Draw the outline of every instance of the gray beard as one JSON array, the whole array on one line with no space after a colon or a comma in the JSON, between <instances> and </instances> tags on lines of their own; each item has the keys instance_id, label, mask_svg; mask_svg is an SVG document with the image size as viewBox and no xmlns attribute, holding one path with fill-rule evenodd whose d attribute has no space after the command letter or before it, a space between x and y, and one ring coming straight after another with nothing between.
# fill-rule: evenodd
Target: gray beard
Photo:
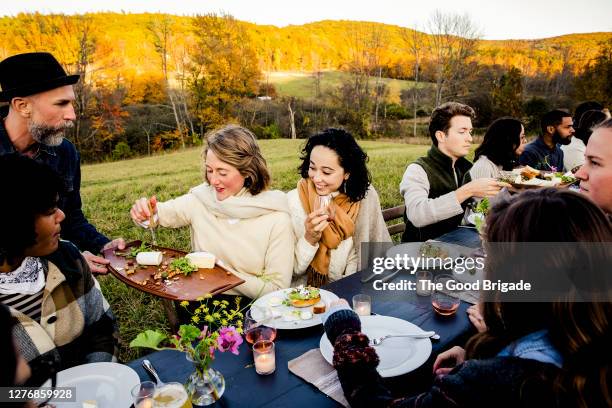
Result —
<instances>
[{"instance_id":1,"label":"gray beard","mask_svg":"<svg viewBox=\"0 0 612 408\"><path fill-rule=\"evenodd\" d=\"M64 124L57 126L51 126L35 123L31 120L28 124L28 129L34 141L47 146L59 146L63 141L66 131L74 126L73 122L68 121Z\"/></svg>"}]
</instances>

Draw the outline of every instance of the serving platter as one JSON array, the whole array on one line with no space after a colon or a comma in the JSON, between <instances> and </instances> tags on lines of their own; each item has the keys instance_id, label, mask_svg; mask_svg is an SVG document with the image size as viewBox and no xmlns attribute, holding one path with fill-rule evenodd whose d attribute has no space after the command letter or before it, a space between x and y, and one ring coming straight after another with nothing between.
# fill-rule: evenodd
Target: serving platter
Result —
<instances>
[{"instance_id":1,"label":"serving platter","mask_svg":"<svg viewBox=\"0 0 612 408\"><path fill-rule=\"evenodd\" d=\"M217 295L244 283L244 280L222 266L219 260L212 269L201 268L187 276L179 274L169 279L153 279L153 275L160 271L161 266L146 266L136 264L135 258L128 256L131 248L139 248L143 241L136 240L126 244L126 250L109 249L103 250L103 256L110 261L109 270L113 275L126 284L137 289L166 299L180 301L184 300L193 301L206 294ZM186 256L187 252L155 245L148 245L152 251L161 251L163 256L162 264L169 265L172 260ZM133 261L134 266L130 267L127 261ZM128 269L133 269L134 273L127 274Z\"/></svg>"}]
</instances>

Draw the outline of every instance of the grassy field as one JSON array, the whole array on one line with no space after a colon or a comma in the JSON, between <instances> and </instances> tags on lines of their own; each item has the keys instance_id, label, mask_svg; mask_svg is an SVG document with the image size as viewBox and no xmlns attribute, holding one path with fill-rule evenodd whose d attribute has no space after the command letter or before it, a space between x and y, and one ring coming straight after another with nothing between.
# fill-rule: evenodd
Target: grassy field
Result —
<instances>
[{"instance_id":1,"label":"grassy field","mask_svg":"<svg viewBox=\"0 0 612 408\"><path fill-rule=\"evenodd\" d=\"M302 98L312 98L316 96L315 79L314 75L310 73L292 72L270 72L268 79L275 87L280 96L292 96ZM341 83L349 78L350 74L345 72L337 71L326 71L322 73L321 82L321 92L327 92L339 87ZM400 103L400 94L402 90L411 89L414 83L413 81L386 78L382 78L382 82L389 87L389 102ZM375 85L375 78L371 78L371 85ZM418 86L430 86L427 84L421 84Z\"/></svg>"},{"instance_id":2,"label":"grassy field","mask_svg":"<svg viewBox=\"0 0 612 408\"><path fill-rule=\"evenodd\" d=\"M185 193L191 187L201 183L201 147L183 151L150 157L103 164L85 165L82 169L82 190L83 208L90 221L110 237L123 237L127 240L140 239L149 239L148 232L133 225L129 216L129 208L138 197L154 195L163 201ZM160 302L156 299L130 288L111 276L99 278L103 290L119 321L121 333L121 359L127 362L140 354L126 345L142 330L153 328L168 329L167 322ZM360 143L370 156L369 167L373 177L373 183L380 195L383 208L399 205L402 201L397 188L407 164L425 152L429 146L385 142L365 141ZM295 187L298 177L297 171L299 152L304 141L283 139L259 141L272 173L273 188L287 191ZM161 229L158 233L159 245L189 250L189 232L187 228L177 229Z\"/></svg>"}]
</instances>

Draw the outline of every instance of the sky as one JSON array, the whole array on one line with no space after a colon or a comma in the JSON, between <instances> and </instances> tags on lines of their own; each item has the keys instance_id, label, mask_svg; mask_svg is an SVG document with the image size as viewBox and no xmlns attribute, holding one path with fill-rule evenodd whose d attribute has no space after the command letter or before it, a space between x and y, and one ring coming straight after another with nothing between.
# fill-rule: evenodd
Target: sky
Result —
<instances>
[{"instance_id":1,"label":"sky","mask_svg":"<svg viewBox=\"0 0 612 408\"><path fill-rule=\"evenodd\" d=\"M367 0L311 0L305 1L285 0L81 0L3 0L0 5L0 15L14 15L20 12L30 12L76 14L99 11L108 11L137 13L144 12L158 12L181 15L192 15L210 12L226 12L241 20L261 24L272 24L280 27L292 24L296 25L323 20L350 20L378 22L425 30L429 18L434 10L469 15L485 39L536 39L574 33L597 32L603 31L612 32L612 0L487 0Z\"/></svg>"}]
</instances>

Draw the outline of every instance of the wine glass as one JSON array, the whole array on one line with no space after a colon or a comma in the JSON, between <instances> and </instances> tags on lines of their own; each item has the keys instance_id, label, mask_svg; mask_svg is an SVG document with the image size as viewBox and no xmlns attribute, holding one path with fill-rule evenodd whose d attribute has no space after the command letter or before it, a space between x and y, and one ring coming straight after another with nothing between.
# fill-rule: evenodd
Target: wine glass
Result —
<instances>
[{"instance_id":1,"label":"wine glass","mask_svg":"<svg viewBox=\"0 0 612 408\"><path fill-rule=\"evenodd\" d=\"M315 211L320 209L324 209L327 213L328 217L328 221L332 221L335 216L335 207L333 203L333 198L331 194L327 195L317 196L315 203Z\"/></svg>"},{"instance_id":2,"label":"wine glass","mask_svg":"<svg viewBox=\"0 0 612 408\"><path fill-rule=\"evenodd\" d=\"M265 309L253 308L246 312L243 325L246 341L251 344L264 340L274 341L277 335L277 329L262 324L273 318L271 312Z\"/></svg>"}]
</instances>

